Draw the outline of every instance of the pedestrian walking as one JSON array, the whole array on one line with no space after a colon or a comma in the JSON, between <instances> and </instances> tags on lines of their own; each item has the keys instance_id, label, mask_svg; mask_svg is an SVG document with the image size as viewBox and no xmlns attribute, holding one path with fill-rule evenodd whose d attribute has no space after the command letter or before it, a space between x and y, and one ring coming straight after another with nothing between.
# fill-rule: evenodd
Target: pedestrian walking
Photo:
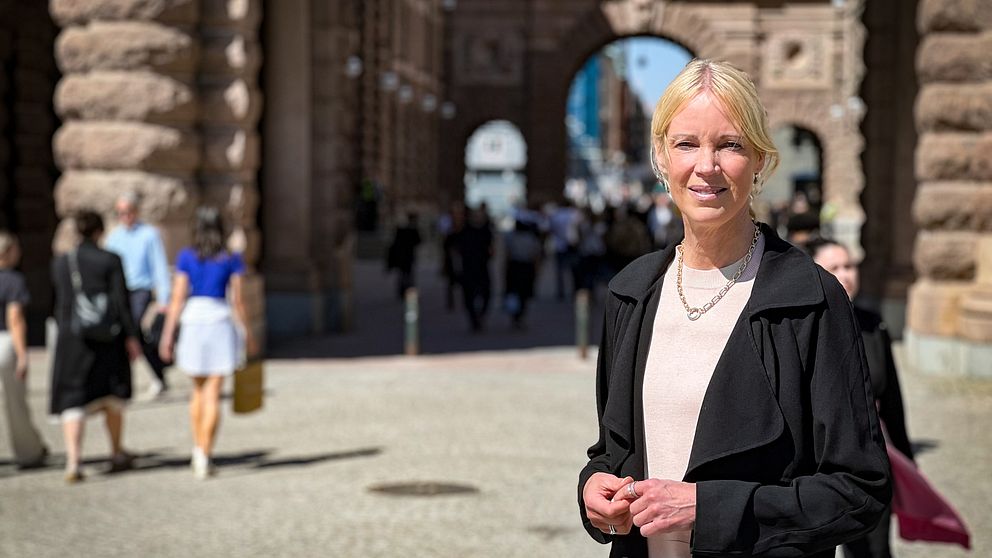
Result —
<instances>
[{"instance_id":1,"label":"pedestrian walking","mask_svg":"<svg viewBox=\"0 0 992 558\"><path fill-rule=\"evenodd\" d=\"M892 495L883 437L872 402L864 351L848 298L836 280L766 225L754 223L751 202L779 160L755 86L747 75L727 63L695 59L671 82L658 103L652 122L652 158L659 181L666 182L683 219L685 235L665 250L646 255L627 266L610 283L597 375L598 440L588 450L589 461L580 474L579 498L584 527L596 541L612 544L612 557L767 556L833 558L836 546L861 537L876 525Z\"/></svg>"},{"instance_id":2,"label":"pedestrian walking","mask_svg":"<svg viewBox=\"0 0 992 558\"><path fill-rule=\"evenodd\" d=\"M397 273L397 297L402 300L407 290L415 285L416 250L422 240L419 231L418 215L411 212L406 215L405 221L396 228L393 241L388 250L386 271L395 269Z\"/></svg>"},{"instance_id":3,"label":"pedestrian walking","mask_svg":"<svg viewBox=\"0 0 992 558\"><path fill-rule=\"evenodd\" d=\"M439 219L438 226L438 232L441 239L441 245L443 257L441 273L445 280L446 287L445 294L445 300L446 308L449 312L454 310L455 304L455 291L460 282L461 274L461 257L458 247L458 238L465 225L465 207L461 201L452 202L450 211Z\"/></svg>"},{"instance_id":4,"label":"pedestrian walking","mask_svg":"<svg viewBox=\"0 0 992 558\"><path fill-rule=\"evenodd\" d=\"M55 290L55 317L58 327L52 379L50 411L61 418L67 456L65 478L68 483L74 483L84 479L80 464L85 417L102 411L112 451L110 471L114 472L130 469L133 457L122 446L124 408L132 393L131 362L141 354L138 325L133 321L121 260L116 254L100 248L98 244L104 230L103 220L96 212L82 211L75 218L77 230L82 240L77 248L53 260L52 273Z\"/></svg>"},{"instance_id":5,"label":"pedestrian walking","mask_svg":"<svg viewBox=\"0 0 992 558\"><path fill-rule=\"evenodd\" d=\"M542 245L535 225L522 221L516 221L513 230L505 234L504 243L506 259L505 278L504 308L509 315L515 328L522 328L529 300L533 297L538 266L542 256Z\"/></svg>"},{"instance_id":6,"label":"pedestrian walking","mask_svg":"<svg viewBox=\"0 0 992 558\"><path fill-rule=\"evenodd\" d=\"M27 329L24 310L31 299L23 275L15 269L20 261L20 248L16 236L6 231L0 231L0 384L3 392L5 413L14 461L18 468L25 469L44 465L48 450L32 421L26 398L28 379Z\"/></svg>"},{"instance_id":7,"label":"pedestrian walking","mask_svg":"<svg viewBox=\"0 0 992 558\"><path fill-rule=\"evenodd\" d=\"M490 302L491 290L490 260L493 254L493 234L489 218L482 207L470 210L468 222L463 230L458 236L458 248L462 264L461 283L465 308L468 315L472 331L481 331Z\"/></svg>"},{"instance_id":8,"label":"pedestrian walking","mask_svg":"<svg viewBox=\"0 0 992 558\"><path fill-rule=\"evenodd\" d=\"M118 224L107 236L104 248L119 255L123 264L133 320L140 328L144 317L152 302L156 303L156 316L149 332L160 332L164 322L164 316L170 296L170 272L161 236L156 228L139 220L140 196L132 191L118 197L115 207ZM156 398L168 388L165 375L166 365L158 354L157 335L147 333L141 336L143 353L154 375L148 390L148 398Z\"/></svg>"},{"instance_id":9,"label":"pedestrian walking","mask_svg":"<svg viewBox=\"0 0 992 558\"><path fill-rule=\"evenodd\" d=\"M578 262L577 247L579 240L578 226L581 220L581 215L579 211L569 199L563 197L558 206L553 209L549 218L549 226L555 254L555 280L556 296L559 301L564 300L566 291L566 276L571 282L571 291L573 295L576 288L576 266Z\"/></svg>"},{"instance_id":10,"label":"pedestrian walking","mask_svg":"<svg viewBox=\"0 0 992 558\"><path fill-rule=\"evenodd\" d=\"M204 479L215 473L212 456L220 421L220 396L225 378L233 374L242 359L242 343L238 325L244 333L244 345L250 357L258 352L256 342L247 320L243 281L245 266L240 255L226 251L224 229L218 209L202 207L196 210L193 232L193 245L182 249L178 256L170 303L160 344L161 357L168 362L175 358L175 365L193 379L193 390L190 401L191 426L194 444L192 451L191 465L196 478ZM231 304L226 301L229 289Z\"/></svg>"},{"instance_id":11,"label":"pedestrian walking","mask_svg":"<svg viewBox=\"0 0 992 558\"><path fill-rule=\"evenodd\" d=\"M899 380L887 328L879 314L855 304L854 313L861 331L871 380L872 391L879 416L888 436L886 441L912 462L913 453L905 422L905 415ZM858 268L846 247L830 239L818 238L808 242L804 247L817 264L836 277L849 297L854 300L860 288ZM886 509L877 526L862 537L844 545L845 558L891 558L890 542L891 504Z\"/></svg>"}]
</instances>

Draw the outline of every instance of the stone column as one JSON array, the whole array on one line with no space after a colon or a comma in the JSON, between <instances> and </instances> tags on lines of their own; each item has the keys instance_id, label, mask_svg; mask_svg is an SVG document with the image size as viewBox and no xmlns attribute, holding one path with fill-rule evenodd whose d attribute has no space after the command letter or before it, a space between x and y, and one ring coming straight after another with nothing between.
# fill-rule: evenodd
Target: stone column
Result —
<instances>
[{"instance_id":1,"label":"stone column","mask_svg":"<svg viewBox=\"0 0 992 558\"><path fill-rule=\"evenodd\" d=\"M992 4L975 0L921 0L918 21L922 39L917 59L917 71L921 86L916 108L917 129L921 137L916 150L916 175L919 185L912 212L920 229L914 251L914 263L918 277L909 294L907 343L911 360L924 373L992 375L992 243L992 66L987 53L992 52Z\"/></svg>"},{"instance_id":2,"label":"stone column","mask_svg":"<svg viewBox=\"0 0 992 558\"><path fill-rule=\"evenodd\" d=\"M201 17L199 31L202 49L197 82L201 100L201 108L198 120L202 137L202 155L198 175L203 203L222 209L225 222L231 232L228 243L231 250L242 254L249 270L245 280L245 298L252 327L260 340L264 339L265 293L262 277L256 270L261 250L261 237L257 224L259 195L256 178L260 164L261 142L257 129L262 110L262 95L257 81L262 58L258 35L262 14L261 0L201 0Z\"/></svg>"},{"instance_id":3,"label":"stone column","mask_svg":"<svg viewBox=\"0 0 992 558\"><path fill-rule=\"evenodd\" d=\"M190 240L189 220L199 198L194 176L202 158L199 137L195 130L198 110L195 80L200 47L194 31L199 19L198 0L94 0L83 2L68 0L50 0L49 9L54 20L63 28L56 41L56 59L63 74L55 93L55 107L63 122L53 140L56 163L64 171L56 186L56 210L64 218L83 208L94 209L110 217L116 196L130 189L144 196L141 209L144 219L161 227L169 257ZM75 239L71 217L60 222L55 241L56 251L70 248Z\"/></svg>"}]
</instances>

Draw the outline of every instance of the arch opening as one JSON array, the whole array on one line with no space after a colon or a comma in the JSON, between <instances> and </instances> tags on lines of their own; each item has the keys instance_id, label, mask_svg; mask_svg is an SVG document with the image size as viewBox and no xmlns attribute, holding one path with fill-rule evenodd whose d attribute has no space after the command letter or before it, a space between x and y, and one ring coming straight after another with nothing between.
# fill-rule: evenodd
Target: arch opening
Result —
<instances>
[{"instance_id":1,"label":"arch opening","mask_svg":"<svg viewBox=\"0 0 992 558\"><path fill-rule=\"evenodd\" d=\"M567 147L564 196L578 204L588 206L598 212L613 207L634 203L650 194L656 183L648 157L650 145L650 122L654 106L667 85L692 57L692 53L679 44L657 36L641 35L614 40L591 54L573 75L566 103L565 125Z\"/></svg>"},{"instance_id":2,"label":"arch opening","mask_svg":"<svg viewBox=\"0 0 992 558\"><path fill-rule=\"evenodd\" d=\"M527 163L527 146L524 136L516 125L506 120L492 120L478 127L470 136L466 144L464 185L465 189L465 202L468 207L475 208L484 205L489 216L502 228L507 228L511 223L514 209L526 204L526 177L524 173Z\"/></svg>"}]
</instances>

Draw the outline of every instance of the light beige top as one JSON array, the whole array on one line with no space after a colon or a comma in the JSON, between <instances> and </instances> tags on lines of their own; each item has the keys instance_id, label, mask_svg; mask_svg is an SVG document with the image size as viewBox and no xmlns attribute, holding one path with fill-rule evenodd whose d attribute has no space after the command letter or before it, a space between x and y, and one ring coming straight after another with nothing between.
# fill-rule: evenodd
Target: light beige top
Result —
<instances>
[{"instance_id":1,"label":"light beige top","mask_svg":"<svg viewBox=\"0 0 992 558\"><path fill-rule=\"evenodd\" d=\"M763 234L758 240L751 262L738 281L717 304L695 321L690 321L677 292L677 258L669 267L665 275L647 358L643 387L644 428L647 461L646 468L648 478L682 480L686 472L699 413L706 389L731 333L751 294L764 246ZM744 258L722 269L698 270L683 266L683 289L689 306L698 307L711 300L736 272ZM648 538L649 558L690 558L690 531L658 535Z\"/></svg>"}]
</instances>

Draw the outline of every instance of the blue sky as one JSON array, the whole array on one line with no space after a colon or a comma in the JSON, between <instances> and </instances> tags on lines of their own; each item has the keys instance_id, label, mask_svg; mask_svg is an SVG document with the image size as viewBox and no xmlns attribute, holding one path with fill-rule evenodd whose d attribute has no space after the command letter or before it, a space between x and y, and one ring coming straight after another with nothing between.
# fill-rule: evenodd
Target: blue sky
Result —
<instances>
[{"instance_id":1,"label":"blue sky","mask_svg":"<svg viewBox=\"0 0 992 558\"><path fill-rule=\"evenodd\" d=\"M666 40L652 37L635 37L620 41L626 47L628 63L627 67L628 81L644 102L646 110L650 114L665 88L675 76L691 59L689 52L677 45Z\"/></svg>"}]
</instances>

